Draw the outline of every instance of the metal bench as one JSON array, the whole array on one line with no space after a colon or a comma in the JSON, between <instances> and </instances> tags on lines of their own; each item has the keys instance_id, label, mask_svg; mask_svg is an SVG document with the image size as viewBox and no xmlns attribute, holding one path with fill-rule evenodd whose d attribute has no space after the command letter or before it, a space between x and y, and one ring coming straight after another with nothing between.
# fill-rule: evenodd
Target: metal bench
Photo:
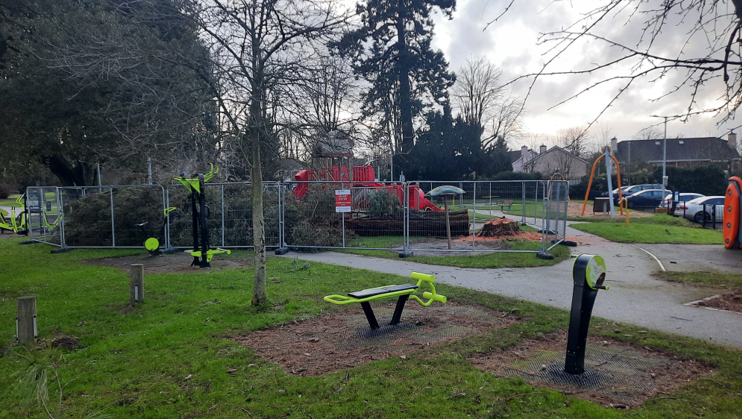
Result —
<instances>
[{"instance_id":1,"label":"metal bench","mask_svg":"<svg viewBox=\"0 0 742 419\"><path fill-rule=\"evenodd\" d=\"M410 298L414 299L423 306L427 307L434 301L446 303L447 299L445 296L437 294L433 284L435 277L431 275L413 272L410 277L418 280L417 284L411 284L389 285L359 291L351 292L346 296L338 295L333 295L325 296L324 300L331 303L342 305L352 303L360 303L371 328L372 329L379 329L379 325L369 302L378 299L394 297L398 297L397 303L391 320L390 325L394 325L399 324L406 301ZM432 292L424 292L422 297L429 300L424 301L414 294L419 288L423 282L429 285Z\"/></svg>"}]
</instances>

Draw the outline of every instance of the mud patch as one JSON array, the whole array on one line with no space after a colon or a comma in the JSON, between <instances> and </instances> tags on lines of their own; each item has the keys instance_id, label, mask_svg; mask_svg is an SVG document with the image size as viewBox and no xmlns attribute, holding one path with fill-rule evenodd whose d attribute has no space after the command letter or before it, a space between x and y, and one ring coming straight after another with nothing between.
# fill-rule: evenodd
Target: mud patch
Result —
<instances>
[{"instance_id":1,"label":"mud patch","mask_svg":"<svg viewBox=\"0 0 742 419\"><path fill-rule=\"evenodd\" d=\"M734 290L727 292L711 298L702 300L694 304L693 305L721 310L732 311L742 313L742 290Z\"/></svg>"},{"instance_id":2,"label":"mud patch","mask_svg":"<svg viewBox=\"0 0 742 419\"><path fill-rule=\"evenodd\" d=\"M503 351L478 355L469 359L474 366L503 378L520 378L536 386L559 390L564 393L615 408L630 408L639 406L648 399L664 395L688 382L713 373L713 367L707 364L643 348L635 348L623 343L596 337L589 337L585 357L585 373L576 376L563 372L567 340L566 331L547 334Z\"/></svg>"},{"instance_id":3,"label":"mud patch","mask_svg":"<svg viewBox=\"0 0 742 419\"><path fill-rule=\"evenodd\" d=\"M196 266L189 266L194 258L187 253L181 252L170 254L165 254L153 257L145 254L141 255L115 257L96 259L88 259L84 261L90 265L107 266L117 268L128 274L130 273L130 265L135 264L143 264L145 273L193 273L205 270L222 270L241 269L248 268L251 264L252 252L238 252L236 258L233 250L233 256L228 259L217 255L212 259L210 268L200 268Z\"/></svg>"},{"instance_id":4,"label":"mud patch","mask_svg":"<svg viewBox=\"0 0 742 419\"><path fill-rule=\"evenodd\" d=\"M375 330L371 330L359 304L339 311L273 328L233 337L237 341L253 350L261 356L279 365L291 374L312 376L349 368L396 356L405 356L415 351L457 340L493 329L504 328L518 321L517 317L506 313L475 306L449 304L422 308L417 303L408 301L399 324L392 326L387 325ZM372 306L380 325L387 323L392 317L394 303Z\"/></svg>"}]
</instances>

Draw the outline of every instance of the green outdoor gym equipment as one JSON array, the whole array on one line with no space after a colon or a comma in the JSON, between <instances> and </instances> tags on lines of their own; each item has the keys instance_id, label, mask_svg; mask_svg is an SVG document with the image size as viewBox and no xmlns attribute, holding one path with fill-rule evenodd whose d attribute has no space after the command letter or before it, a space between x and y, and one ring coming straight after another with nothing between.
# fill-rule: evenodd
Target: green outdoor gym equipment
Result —
<instances>
[{"instance_id":1,"label":"green outdoor gym equipment","mask_svg":"<svg viewBox=\"0 0 742 419\"><path fill-rule=\"evenodd\" d=\"M12 207L9 216L6 218L2 212L0 212L0 232L9 231L18 234L27 235L29 230L28 216L26 210L25 194L21 194L15 201L16 206Z\"/></svg>"},{"instance_id":2,"label":"green outdoor gym equipment","mask_svg":"<svg viewBox=\"0 0 742 419\"><path fill-rule=\"evenodd\" d=\"M155 237L150 237L145 240L144 245L145 249L149 252L151 256L157 256L163 253L172 253L173 248L169 248L162 252L160 250L160 244L159 240ZM164 216L163 225L163 232L167 227L170 213L177 209L174 207L167 207L163 212ZM148 235L146 228L149 222L143 222L134 226L140 228L146 237Z\"/></svg>"},{"instance_id":3,"label":"green outdoor gym equipment","mask_svg":"<svg viewBox=\"0 0 742 419\"><path fill-rule=\"evenodd\" d=\"M206 182L213 178L214 174L218 173L218 166L215 171L212 163L211 166L211 171L205 174L194 174L192 178L185 178L183 174L173 178L183 184L191 193L191 204L193 225L193 238L194 242L192 250L186 250L185 252L190 254L194 257L191 266L197 265L202 268L209 267L212 259L215 254L225 253L230 254L231 250L217 248L215 249L210 249L208 239L208 232L206 222L206 209L204 189ZM200 232L201 238L199 248L199 234Z\"/></svg>"},{"instance_id":4,"label":"green outdoor gym equipment","mask_svg":"<svg viewBox=\"0 0 742 419\"><path fill-rule=\"evenodd\" d=\"M410 298L414 299L420 304L425 307L429 306L435 301L446 304L447 298L444 296L436 293L435 287L433 283L435 279L434 275L412 272L410 277L418 280L417 284L412 284L390 285L348 293L348 296L338 295L333 295L325 296L324 300L331 303L341 305L353 303L360 303L371 328L372 329L379 329L379 325L369 303L371 301L397 296L398 298L393 316L390 325L395 325L399 323L406 301ZM429 301L424 301L414 294L424 282L430 287L431 292L423 292L423 298Z\"/></svg>"}]
</instances>

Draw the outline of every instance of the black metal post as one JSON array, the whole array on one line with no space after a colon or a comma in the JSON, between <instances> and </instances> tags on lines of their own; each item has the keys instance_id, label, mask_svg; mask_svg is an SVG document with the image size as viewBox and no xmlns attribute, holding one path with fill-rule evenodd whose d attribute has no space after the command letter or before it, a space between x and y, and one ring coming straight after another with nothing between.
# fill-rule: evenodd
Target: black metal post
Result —
<instances>
[{"instance_id":1,"label":"black metal post","mask_svg":"<svg viewBox=\"0 0 742 419\"><path fill-rule=\"evenodd\" d=\"M200 215L199 213L201 232L201 260L200 267L203 268L211 266L207 259L207 253L209 249L208 238L208 232L206 224L206 216L205 193L204 189L205 187L204 174L199 174L199 189Z\"/></svg>"},{"instance_id":2,"label":"black metal post","mask_svg":"<svg viewBox=\"0 0 742 419\"><path fill-rule=\"evenodd\" d=\"M191 184L190 186L191 192L191 198L192 224L193 246L193 251L197 253L199 248L198 239L198 215L196 199L197 199L197 193ZM200 265L200 257L195 256L190 266Z\"/></svg>"},{"instance_id":3,"label":"black metal post","mask_svg":"<svg viewBox=\"0 0 742 419\"><path fill-rule=\"evenodd\" d=\"M576 259L573 268L573 280L574 284L565 364L565 372L572 374L582 374L584 370L584 362L586 342L591 316L598 289L608 289L602 286L605 276L605 264L602 257L583 254Z\"/></svg>"}]
</instances>

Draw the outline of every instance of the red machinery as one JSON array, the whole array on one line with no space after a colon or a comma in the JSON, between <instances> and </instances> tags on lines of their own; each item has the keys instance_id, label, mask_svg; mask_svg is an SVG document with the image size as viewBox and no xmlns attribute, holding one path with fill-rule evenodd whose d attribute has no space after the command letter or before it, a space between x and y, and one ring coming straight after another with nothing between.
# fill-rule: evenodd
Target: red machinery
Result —
<instances>
[{"instance_id":1,"label":"red machinery","mask_svg":"<svg viewBox=\"0 0 742 419\"><path fill-rule=\"evenodd\" d=\"M317 173L313 170L301 170L294 177L298 182L297 186L293 191L294 195L300 199L304 197L307 192L310 181L322 180L340 182L350 182L348 175L348 171L346 166L333 166L327 169L321 169ZM402 204L404 201L404 185L398 184L386 185L375 181L375 175L373 167L369 166L355 166L352 168L353 180L352 188L367 189L384 189L397 196ZM418 210L442 211L426 198L425 194L417 185L409 185L409 203L411 209Z\"/></svg>"}]
</instances>

